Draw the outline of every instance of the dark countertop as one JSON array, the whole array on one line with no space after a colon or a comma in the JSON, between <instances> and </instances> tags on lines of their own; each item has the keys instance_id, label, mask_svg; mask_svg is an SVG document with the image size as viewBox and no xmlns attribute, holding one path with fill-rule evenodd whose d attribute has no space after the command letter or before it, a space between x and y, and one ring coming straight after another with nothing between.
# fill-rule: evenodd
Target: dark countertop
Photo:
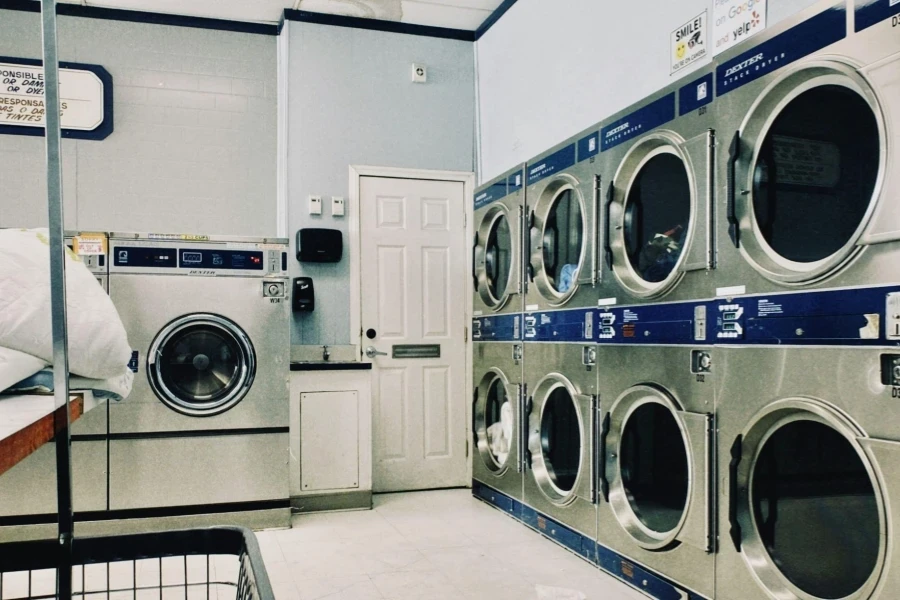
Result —
<instances>
[{"instance_id":1,"label":"dark countertop","mask_svg":"<svg viewBox=\"0 0 900 600\"><path fill-rule=\"evenodd\" d=\"M371 370L372 363L350 362L292 362L290 366L290 371L327 371L350 370Z\"/></svg>"}]
</instances>

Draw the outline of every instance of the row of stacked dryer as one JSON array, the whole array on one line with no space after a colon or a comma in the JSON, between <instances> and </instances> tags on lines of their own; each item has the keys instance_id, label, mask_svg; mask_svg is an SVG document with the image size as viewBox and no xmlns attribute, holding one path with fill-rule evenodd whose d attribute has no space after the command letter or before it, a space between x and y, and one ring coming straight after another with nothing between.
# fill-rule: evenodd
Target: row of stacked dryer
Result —
<instances>
[{"instance_id":1,"label":"row of stacked dryer","mask_svg":"<svg viewBox=\"0 0 900 600\"><path fill-rule=\"evenodd\" d=\"M481 187L475 195L473 413L475 494L655 598L783 599L893 599L900 587L900 208L900 2L859 0L853 3L822 2L718 57L718 61Z\"/></svg>"}]
</instances>

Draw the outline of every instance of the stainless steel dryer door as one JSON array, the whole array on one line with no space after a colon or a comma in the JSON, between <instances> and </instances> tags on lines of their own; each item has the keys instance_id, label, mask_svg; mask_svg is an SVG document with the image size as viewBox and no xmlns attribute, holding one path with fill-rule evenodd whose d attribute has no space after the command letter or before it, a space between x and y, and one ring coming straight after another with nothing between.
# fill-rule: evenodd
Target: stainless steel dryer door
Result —
<instances>
[{"instance_id":1,"label":"stainless steel dryer door","mask_svg":"<svg viewBox=\"0 0 900 600\"><path fill-rule=\"evenodd\" d=\"M610 409L608 433L605 443L605 472L610 484L609 502L620 525L640 546L649 550L661 550L683 542L707 552L712 548L711 513L713 504L711 478L712 420L711 415L685 412L663 388L647 385L638 385L628 390L618 398Z\"/></svg>"},{"instance_id":2,"label":"stainless steel dryer door","mask_svg":"<svg viewBox=\"0 0 900 600\"><path fill-rule=\"evenodd\" d=\"M880 583L888 554L889 508L897 508L897 475L900 471L900 444L867 438L852 421L831 405L815 399L795 397L775 401L758 412L740 436L731 441L731 459L728 476L729 500L729 527L722 540L730 539L757 580L773 598L869 600Z\"/></svg>"},{"instance_id":3,"label":"stainless steel dryer door","mask_svg":"<svg viewBox=\"0 0 900 600\"><path fill-rule=\"evenodd\" d=\"M869 227L882 188L889 144L881 101L864 76L849 64L821 59L792 67L765 89L751 107L738 133L731 132L729 162L727 166L726 219L730 224L731 243L738 244L745 259L764 277L781 284L813 283L836 273L859 252L864 231Z\"/></svg>"},{"instance_id":4,"label":"stainless steel dryer door","mask_svg":"<svg viewBox=\"0 0 900 600\"><path fill-rule=\"evenodd\" d=\"M502 200L490 205L477 224L474 252L474 277L477 287L477 295L476 309L482 308L477 305L481 303L486 311L497 312L508 306L512 298L521 294L521 234L522 206L508 205ZM509 306L519 311L520 306Z\"/></svg>"},{"instance_id":5,"label":"stainless steel dryer door","mask_svg":"<svg viewBox=\"0 0 900 600\"><path fill-rule=\"evenodd\" d=\"M676 286L686 272L714 267L712 205L714 134L711 130L688 140L671 131L660 131L646 136L637 142L625 156L606 192L604 241L612 258L612 268L618 280L629 293L638 298L655 298L665 295Z\"/></svg>"},{"instance_id":6,"label":"stainless steel dryer door","mask_svg":"<svg viewBox=\"0 0 900 600\"><path fill-rule=\"evenodd\" d=\"M477 455L475 459L482 462L484 468L496 477L502 477L510 470L521 472L522 466L519 454L519 440L517 423L520 413L521 385L510 383L505 374L498 368L491 368L481 379L475 390L474 419L475 447Z\"/></svg>"},{"instance_id":7,"label":"stainless steel dryer door","mask_svg":"<svg viewBox=\"0 0 900 600\"><path fill-rule=\"evenodd\" d=\"M549 501L558 506L567 506L579 498L592 504L596 503L596 486L594 454L596 435L596 396L581 394L569 379L558 373L553 373L543 378L536 386L529 400L527 448L534 480L542 493Z\"/></svg>"}]
</instances>

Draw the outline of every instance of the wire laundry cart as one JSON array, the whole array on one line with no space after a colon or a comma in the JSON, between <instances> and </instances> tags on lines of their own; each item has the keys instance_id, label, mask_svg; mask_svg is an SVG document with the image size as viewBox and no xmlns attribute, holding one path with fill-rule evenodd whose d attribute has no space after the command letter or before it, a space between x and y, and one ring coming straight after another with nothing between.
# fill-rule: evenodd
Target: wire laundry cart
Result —
<instances>
[{"instance_id":1,"label":"wire laundry cart","mask_svg":"<svg viewBox=\"0 0 900 600\"><path fill-rule=\"evenodd\" d=\"M61 162L61 116L58 110L46 110L44 116L46 151L50 260L51 306L54 380L57 483L59 534L57 539L0 544L0 600L76 599L139 600L201 600L275 600L254 534L245 528L220 527L153 533L75 538L72 499L69 417L69 383ZM41 24L44 76L44 104L48 107L60 106L56 11L56 0L41 0Z\"/></svg>"},{"instance_id":2,"label":"wire laundry cart","mask_svg":"<svg viewBox=\"0 0 900 600\"><path fill-rule=\"evenodd\" d=\"M273 600L274 596L254 534L247 529L235 527L214 527L166 532L78 538L73 539L69 553L55 540L17 542L0 545L0 600L44 600L69 597L81 600L178 600ZM71 595L60 591L58 569L67 569L71 563Z\"/></svg>"}]
</instances>

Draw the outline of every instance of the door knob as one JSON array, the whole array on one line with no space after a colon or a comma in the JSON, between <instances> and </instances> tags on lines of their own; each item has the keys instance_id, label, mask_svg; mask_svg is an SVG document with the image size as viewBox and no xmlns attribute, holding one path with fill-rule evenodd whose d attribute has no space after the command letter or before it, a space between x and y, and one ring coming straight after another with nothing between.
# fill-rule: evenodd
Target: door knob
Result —
<instances>
[{"instance_id":1,"label":"door knob","mask_svg":"<svg viewBox=\"0 0 900 600\"><path fill-rule=\"evenodd\" d=\"M388 353L378 351L374 346L370 346L365 349L365 353L368 358L374 358L377 356L387 356Z\"/></svg>"}]
</instances>

